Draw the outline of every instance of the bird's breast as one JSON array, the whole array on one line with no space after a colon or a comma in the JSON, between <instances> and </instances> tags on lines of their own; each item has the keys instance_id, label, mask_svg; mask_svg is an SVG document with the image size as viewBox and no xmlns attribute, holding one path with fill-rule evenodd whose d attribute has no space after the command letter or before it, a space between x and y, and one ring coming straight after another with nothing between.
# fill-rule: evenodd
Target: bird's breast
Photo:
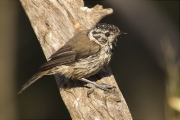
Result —
<instances>
[{"instance_id":1,"label":"bird's breast","mask_svg":"<svg viewBox=\"0 0 180 120\"><path fill-rule=\"evenodd\" d=\"M79 59L78 62L76 62L74 66L74 70L73 75L76 76L74 77L79 79L82 78L86 78L91 76L95 74L106 65L108 64L111 58L111 54L105 50L101 50L98 54L93 55L86 58Z\"/></svg>"},{"instance_id":2,"label":"bird's breast","mask_svg":"<svg viewBox=\"0 0 180 120\"><path fill-rule=\"evenodd\" d=\"M106 65L108 64L111 58L111 54L108 52L104 50L101 50L99 53L92 55L86 58L82 58L73 63L73 65L68 65L70 66L64 65L62 65L56 68L58 72L59 72L64 75L68 78L77 79L86 78L91 76L94 75Z\"/></svg>"}]
</instances>

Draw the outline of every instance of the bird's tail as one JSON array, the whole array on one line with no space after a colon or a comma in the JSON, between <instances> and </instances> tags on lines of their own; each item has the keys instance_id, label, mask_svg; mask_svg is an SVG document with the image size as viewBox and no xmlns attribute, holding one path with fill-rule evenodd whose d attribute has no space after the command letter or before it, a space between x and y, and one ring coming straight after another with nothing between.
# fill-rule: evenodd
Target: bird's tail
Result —
<instances>
[{"instance_id":1,"label":"bird's tail","mask_svg":"<svg viewBox=\"0 0 180 120\"><path fill-rule=\"evenodd\" d=\"M45 71L41 72L43 71L39 72L35 74L23 85L21 89L18 93L19 95L21 93L32 84L38 80L40 78L45 75L47 71Z\"/></svg>"}]
</instances>

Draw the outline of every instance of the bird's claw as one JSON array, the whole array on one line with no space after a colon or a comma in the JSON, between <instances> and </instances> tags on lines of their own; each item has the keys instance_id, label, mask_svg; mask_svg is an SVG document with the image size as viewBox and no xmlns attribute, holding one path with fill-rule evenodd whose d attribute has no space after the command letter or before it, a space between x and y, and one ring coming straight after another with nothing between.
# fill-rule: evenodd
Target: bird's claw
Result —
<instances>
[{"instance_id":1,"label":"bird's claw","mask_svg":"<svg viewBox=\"0 0 180 120\"><path fill-rule=\"evenodd\" d=\"M98 85L94 87L97 87L103 90L108 91L110 89L115 88L115 86L113 86L106 84L96 84Z\"/></svg>"},{"instance_id":2,"label":"bird's claw","mask_svg":"<svg viewBox=\"0 0 180 120\"><path fill-rule=\"evenodd\" d=\"M99 88L105 91L108 91L110 89L115 88L115 86L113 86L106 84L97 84L95 85L88 90L87 94L89 95L93 92L95 88Z\"/></svg>"}]
</instances>

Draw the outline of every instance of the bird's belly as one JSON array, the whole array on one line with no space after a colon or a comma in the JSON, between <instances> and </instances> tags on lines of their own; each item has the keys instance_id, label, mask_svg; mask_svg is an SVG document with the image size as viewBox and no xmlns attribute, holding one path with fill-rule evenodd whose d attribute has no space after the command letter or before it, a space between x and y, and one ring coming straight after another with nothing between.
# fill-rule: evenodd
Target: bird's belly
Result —
<instances>
[{"instance_id":1,"label":"bird's belly","mask_svg":"<svg viewBox=\"0 0 180 120\"><path fill-rule=\"evenodd\" d=\"M88 58L90 59L86 58L88 59L83 59L76 63L74 67L74 71L73 74L75 78L86 78L91 76L97 73L104 65L103 66L103 61L100 60L95 58Z\"/></svg>"},{"instance_id":2,"label":"bird's belly","mask_svg":"<svg viewBox=\"0 0 180 120\"><path fill-rule=\"evenodd\" d=\"M108 63L110 59L110 57L100 58L96 56L92 57L93 56L86 58L84 58L80 59L72 65L67 66L65 65L60 66L59 65L58 70L60 73L68 78L77 79L86 78L91 76L95 74L101 69L105 66L104 65L108 64Z\"/></svg>"}]
</instances>

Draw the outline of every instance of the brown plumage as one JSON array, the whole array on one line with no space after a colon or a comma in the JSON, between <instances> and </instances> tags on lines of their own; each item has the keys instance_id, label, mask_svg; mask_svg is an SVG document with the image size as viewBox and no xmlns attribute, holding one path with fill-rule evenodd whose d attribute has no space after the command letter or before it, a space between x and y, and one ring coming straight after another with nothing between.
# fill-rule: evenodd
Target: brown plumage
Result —
<instances>
[{"instance_id":1,"label":"brown plumage","mask_svg":"<svg viewBox=\"0 0 180 120\"><path fill-rule=\"evenodd\" d=\"M41 71L46 71L44 70L50 69L58 65L67 65L72 63L78 60L79 59L85 58L89 56L97 53L100 49L100 45L97 44L93 41L87 40L88 38L88 36L86 35L88 31L83 31L79 33L70 40L61 48L52 55L51 56L49 59L49 61L42 65L39 69ZM93 45L93 49L92 47ZM80 38L82 39L79 39Z\"/></svg>"},{"instance_id":2,"label":"brown plumage","mask_svg":"<svg viewBox=\"0 0 180 120\"><path fill-rule=\"evenodd\" d=\"M67 42L63 47L58 50L53 54L51 56L46 63L42 65L39 69L39 72L34 75L23 85L21 90L17 93L19 94L23 91L33 83L43 76L46 75L51 75L57 73L59 73L63 75L68 78L75 79L77 79L88 82L88 80L84 80L84 78L86 78L90 76L95 74L107 64L109 63L112 53L113 48L116 43L116 40L120 33L119 29L113 25L105 24L98 24L98 25L93 28L93 29L80 32ZM93 84L97 87L104 89L106 89L107 88L102 88L103 86L91 82L89 82Z\"/></svg>"}]
</instances>

